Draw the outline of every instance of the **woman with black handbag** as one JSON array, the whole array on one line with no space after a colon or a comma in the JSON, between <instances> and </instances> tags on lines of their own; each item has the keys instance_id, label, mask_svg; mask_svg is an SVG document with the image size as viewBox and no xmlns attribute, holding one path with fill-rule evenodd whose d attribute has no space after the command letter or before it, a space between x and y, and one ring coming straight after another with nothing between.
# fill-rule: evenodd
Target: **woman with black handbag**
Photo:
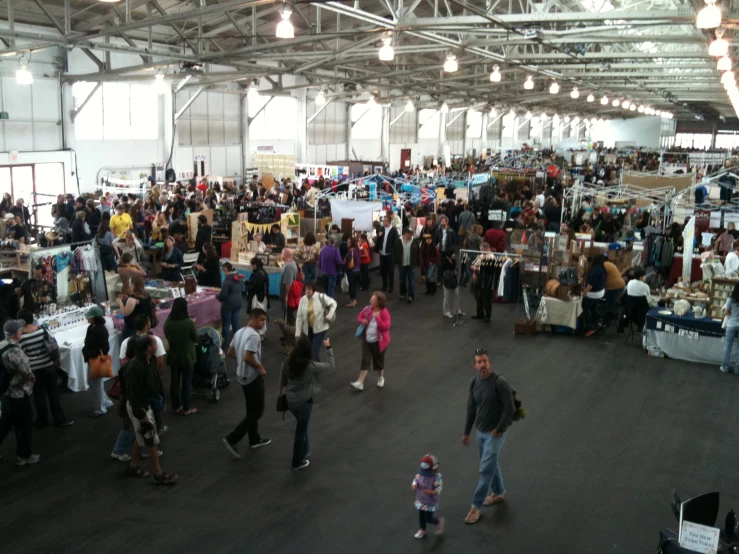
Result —
<instances>
[{"instance_id":1,"label":"woman with black handbag","mask_svg":"<svg viewBox=\"0 0 739 554\"><path fill-rule=\"evenodd\" d=\"M334 354L328 338L323 340L328 358L326 362L316 362L313 357L313 351L312 342L305 336L301 336L298 340L290 353L283 363L281 369L281 398L278 398L278 410L284 411L285 403L295 417L297 422L294 441L292 459L292 469L295 471L306 468L309 464L310 450L308 436L308 427L313 407L313 395L320 390L319 375L335 368ZM282 388L284 388L284 401L283 397Z\"/></svg>"}]
</instances>

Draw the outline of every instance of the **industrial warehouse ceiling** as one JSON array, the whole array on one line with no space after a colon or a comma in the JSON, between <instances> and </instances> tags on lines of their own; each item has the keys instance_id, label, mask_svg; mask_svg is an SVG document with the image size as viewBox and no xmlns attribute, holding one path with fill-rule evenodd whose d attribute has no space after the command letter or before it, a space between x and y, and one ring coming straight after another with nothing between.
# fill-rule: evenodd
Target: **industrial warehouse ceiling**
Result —
<instances>
[{"instance_id":1,"label":"industrial warehouse ceiling","mask_svg":"<svg viewBox=\"0 0 739 554\"><path fill-rule=\"evenodd\" d=\"M675 117L735 118L735 112L720 79L716 58L708 55L708 47L716 32L696 29L696 14L704 5L702 0L593 0L536 2L528 0L360 0L345 2L298 2L290 4L294 38L275 37L284 3L271 1L197 0L121 0L112 3L95 0L0 0L2 57L58 46L81 48L98 66L99 72L73 78L86 81L151 79L151 69L166 71L169 76L185 71L183 64L197 68L185 87L247 87L252 80L262 76L262 92L279 94L302 87L281 78L288 74L304 76L313 96L323 87L325 97L360 102L373 94L379 103L413 101L417 107L474 107L519 108L535 111L590 114L606 117L638 116L639 112L612 106L615 99L674 113ZM141 64L125 70L111 69L92 50L137 53ZM720 4L730 57L735 52L733 30L739 21L728 1ZM395 51L393 61L381 61L377 53L387 38ZM444 72L444 62L452 54L458 63L457 72ZM500 82L490 82L496 64L499 68ZM560 86L557 95L549 92L554 80ZM524 89L524 83L530 76L534 88ZM30 31L21 23L45 27Z\"/></svg>"}]
</instances>

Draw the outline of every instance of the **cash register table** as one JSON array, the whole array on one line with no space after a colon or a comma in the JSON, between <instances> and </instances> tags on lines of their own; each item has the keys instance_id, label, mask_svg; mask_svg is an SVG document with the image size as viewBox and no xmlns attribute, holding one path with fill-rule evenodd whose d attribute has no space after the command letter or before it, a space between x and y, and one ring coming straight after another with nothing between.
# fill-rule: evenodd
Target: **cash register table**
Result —
<instances>
[{"instance_id":1,"label":"cash register table","mask_svg":"<svg viewBox=\"0 0 739 554\"><path fill-rule=\"evenodd\" d=\"M203 291L187 297L188 313L190 317L194 317L196 322L196 327L202 327L212 323L221 321L220 306L222 305L216 299L217 292L211 291ZM157 310L157 317L160 323L150 331L156 336L163 338L164 336L163 326L171 311L171 308ZM124 319L116 316L113 319L116 330L122 331L124 326Z\"/></svg>"},{"instance_id":2,"label":"cash register table","mask_svg":"<svg viewBox=\"0 0 739 554\"><path fill-rule=\"evenodd\" d=\"M68 374L68 388L75 392L80 392L88 389L87 372L87 365L84 361L82 351L88 326L84 323L67 329L61 328L52 334L59 345L62 370ZM112 358L113 374L117 375L120 365L119 357L121 342L121 334L113 329L113 324L110 318L106 317L106 326L109 331L110 354Z\"/></svg>"},{"instance_id":3,"label":"cash register table","mask_svg":"<svg viewBox=\"0 0 739 554\"><path fill-rule=\"evenodd\" d=\"M701 363L712 364L718 366L722 364L723 358L725 330L721 328L721 322L708 318L696 319L691 312L685 316L677 316L673 313L668 315L659 313L664 308L653 308L648 311L642 340L644 348L652 347L660 349L667 357ZM734 347L733 365L736 366L738 345Z\"/></svg>"}]
</instances>

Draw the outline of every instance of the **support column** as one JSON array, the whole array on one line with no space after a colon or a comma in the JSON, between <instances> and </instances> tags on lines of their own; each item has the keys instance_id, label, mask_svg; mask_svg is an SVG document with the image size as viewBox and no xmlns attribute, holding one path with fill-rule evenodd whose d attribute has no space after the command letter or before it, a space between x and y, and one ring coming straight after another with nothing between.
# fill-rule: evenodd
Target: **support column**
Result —
<instances>
[{"instance_id":1,"label":"support column","mask_svg":"<svg viewBox=\"0 0 739 554\"><path fill-rule=\"evenodd\" d=\"M351 133L352 129L351 112L352 104L348 103L345 103L346 108L345 125L344 133L345 151L345 158L347 161L352 159L352 154Z\"/></svg>"},{"instance_id":2,"label":"support column","mask_svg":"<svg viewBox=\"0 0 739 554\"><path fill-rule=\"evenodd\" d=\"M242 94L241 96L240 109L240 121L242 144L242 163L243 167L242 172L244 175L244 181L247 182L251 176L247 174L247 169L251 166L250 159L249 123L248 118L248 101L246 95Z\"/></svg>"},{"instance_id":3,"label":"support column","mask_svg":"<svg viewBox=\"0 0 739 554\"><path fill-rule=\"evenodd\" d=\"M468 120L468 116L469 110L465 110L463 117L463 140L462 138L463 143L462 156L466 158L467 152L467 136Z\"/></svg>"},{"instance_id":4,"label":"support column","mask_svg":"<svg viewBox=\"0 0 739 554\"><path fill-rule=\"evenodd\" d=\"M308 163L307 132L307 88L302 88L292 92L297 98L297 117L298 125L295 149L296 155L296 160L300 163Z\"/></svg>"},{"instance_id":5,"label":"support column","mask_svg":"<svg viewBox=\"0 0 739 554\"><path fill-rule=\"evenodd\" d=\"M447 131L446 133L448 113L446 114L440 111L439 124L438 146L437 153L437 157L443 157L444 153L444 147L447 143Z\"/></svg>"},{"instance_id":6,"label":"support column","mask_svg":"<svg viewBox=\"0 0 739 554\"><path fill-rule=\"evenodd\" d=\"M389 169L390 154L389 149L390 141L389 137L390 121L390 106L382 105L381 146L381 158L383 162L387 164Z\"/></svg>"},{"instance_id":7,"label":"support column","mask_svg":"<svg viewBox=\"0 0 739 554\"><path fill-rule=\"evenodd\" d=\"M487 154L488 143L487 130L489 122L489 112L482 112L481 137L481 156L486 156Z\"/></svg>"}]
</instances>

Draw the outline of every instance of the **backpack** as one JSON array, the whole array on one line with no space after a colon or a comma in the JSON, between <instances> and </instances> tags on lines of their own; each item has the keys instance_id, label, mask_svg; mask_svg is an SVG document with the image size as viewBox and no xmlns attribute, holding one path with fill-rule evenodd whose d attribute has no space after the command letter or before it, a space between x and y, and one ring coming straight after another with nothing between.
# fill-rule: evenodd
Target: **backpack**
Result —
<instances>
[{"instance_id":1,"label":"backpack","mask_svg":"<svg viewBox=\"0 0 739 554\"><path fill-rule=\"evenodd\" d=\"M336 317L336 313L334 310L334 314L330 317L329 318L329 313L330 309L327 307L324 299L325 295L321 293L317 293L319 294L319 301L320 301L322 305L324 310L323 314L324 318L328 318L328 323L332 323L335 321Z\"/></svg>"},{"instance_id":2,"label":"backpack","mask_svg":"<svg viewBox=\"0 0 739 554\"><path fill-rule=\"evenodd\" d=\"M304 286L302 282L296 279L292 283L288 293L287 303L289 308L294 309L298 307L301 298L303 294Z\"/></svg>"},{"instance_id":3,"label":"backpack","mask_svg":"<svg viewBox=\"0 0 739 554\"><path fill-rule=\"evenodd\" d=\"M21 348L15 344L9 344L0 350L0 394L5 394L9 388L12 375L4 366L2 359L4 353L12 348Z\"/></svg>"},{"instance_id":4,"label":"backpack","mask_svg":"<svg viewBox=\"0 0 739 554\"><path fill-rule=\"evenodd\" d=\"M513 395L514 401L514 413L512 419L513 422L518 421L521 419L525 418L526 414L525 409L523 408L521 399L517 396L517 390L511 386L511 390ZM497 380L500 375L496 374L495 380L496 390L497 392Z\"/></svg>"},{"instance_id":5,"label":"backpack","mask_svg":"<svg viewBox=\"0 0 739 554\"><path fill-rule=\"evenodd\" d=\"M456 276L454 270L448 269L443 272L442 277L442 284L445 288L450 289L456 289L458 284L457 276Z\"/></svg>"}]
</instances>

